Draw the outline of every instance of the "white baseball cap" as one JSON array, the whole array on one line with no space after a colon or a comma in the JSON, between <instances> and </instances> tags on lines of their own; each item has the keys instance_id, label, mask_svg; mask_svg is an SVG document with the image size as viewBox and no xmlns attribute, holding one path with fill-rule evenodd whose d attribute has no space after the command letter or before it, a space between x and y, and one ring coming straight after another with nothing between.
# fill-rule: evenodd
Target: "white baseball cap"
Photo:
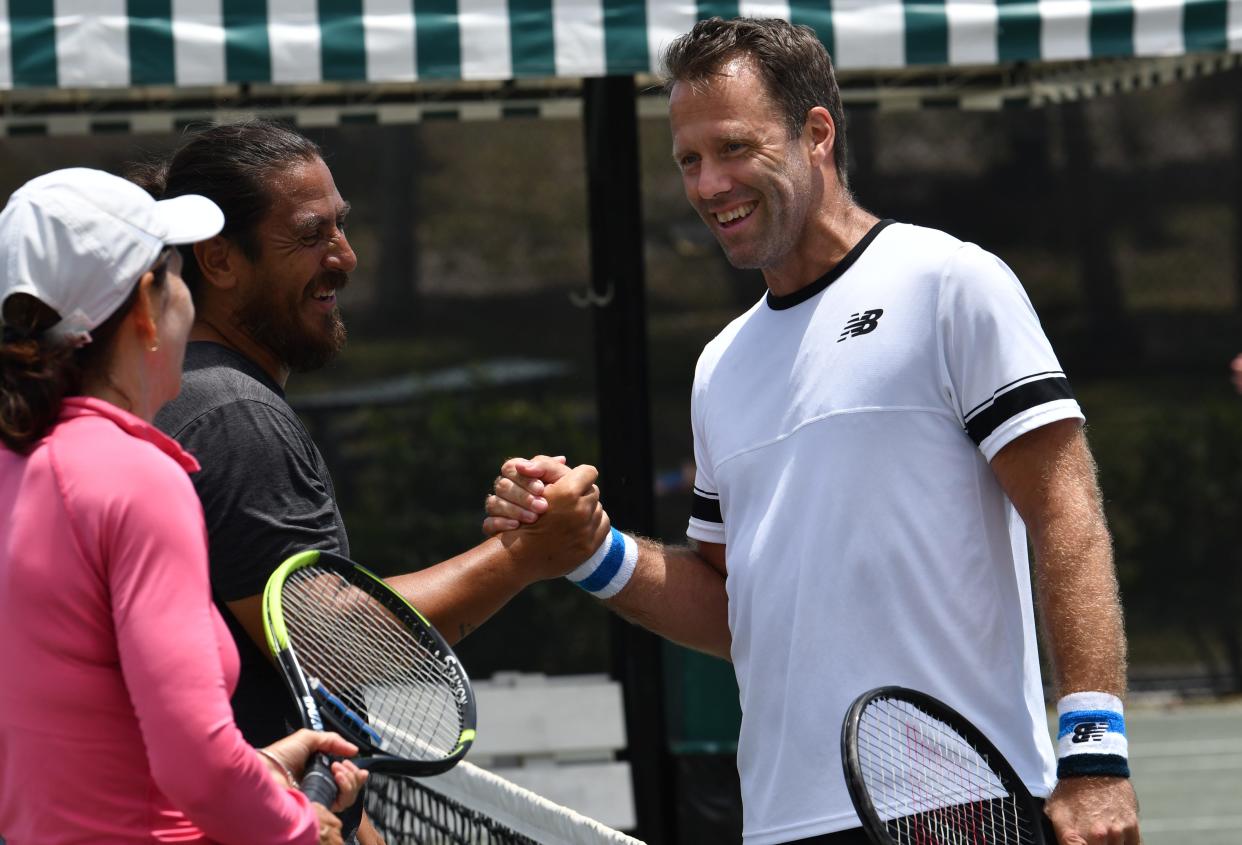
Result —
<instances>
[{"instance_id":1,"label":"white baseball cap","mask_svg":"<svg viewBox=\"0 0 1242 845\"><path fill-rule=\"evenodd\" d=\"M123 304L144 272L150 269L166 246L193 243L218 235L224 224L223 212L211 199L197 195L186 195L158 202L136 184L106 172L87 168L71 168L54 171L31 180L13 193L0 215L0 315L9 296L16 293L29 294L56 311L62 319L47 331L78 345L90 341L89 332L103 322Z\"/></svg>"}]
</instances>

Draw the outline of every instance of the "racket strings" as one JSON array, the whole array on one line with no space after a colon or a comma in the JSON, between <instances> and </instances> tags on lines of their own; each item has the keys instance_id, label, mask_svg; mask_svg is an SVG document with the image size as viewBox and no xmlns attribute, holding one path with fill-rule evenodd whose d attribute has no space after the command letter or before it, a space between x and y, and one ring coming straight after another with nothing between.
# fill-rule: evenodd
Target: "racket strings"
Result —
<instances>
[{"instance_id":1,"label":"racket strings","mask_svg":"<svg viewBox=\"0 0 1242 845\"><path fill-rule=\"evenodd\" d=\"M863 712L858 727L859 761L866 786L876 811L898 845L1026 845L1035 842L1034 819L1028 818L1022 805L977 749L950 727L909 702L883 698L874 700Z\"/></svg>"},{"instance_id":2,"label":"racket strings","mask_svg":"<svg viewBox=\"0 0 1242 845\"><path fill-rule=\"evenodd\" d=\"M457 746L463 725L462 707L457 696L458 675L453 667L440 660L423 639L379 600L334 571L309 567L295 572L286 580L281 598L288 639L306 675L321 684L317 698L322 708L342 715L347 725L377 748L391 754L413 760L436 760L449 756Z\"/></svg>"}]
</instances>

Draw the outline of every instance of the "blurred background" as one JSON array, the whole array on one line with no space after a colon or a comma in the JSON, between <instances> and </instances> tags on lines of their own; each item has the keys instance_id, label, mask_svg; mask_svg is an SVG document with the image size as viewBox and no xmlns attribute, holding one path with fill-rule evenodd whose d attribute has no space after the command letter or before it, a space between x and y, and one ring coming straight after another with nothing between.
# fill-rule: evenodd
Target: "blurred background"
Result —
<instances>
[{"instance_id":1,"label":"blurred background","mask_svg":"<svg viewBox=\"0 0 1242 845\"><path fill-rule=\"evenodd\" d=\"M946 230L1002 256L1022 279L1086 411L1115 542L1130 637L1132 689L1165 707L1236 695L1242 688L1242 405L1231 383L1229 363L1242 344L1242 69L1145 90L1038 108L885 110L860 106L847 110L852 184L859 201L878 215ZM483 499L501 461L513 455L565 454L572 463L600 462L593 322L586 295L590 274L584 129L579 117L511 116L497 121L431 120L403 126L347 125L305 130L322 145L342 193L353 204L348 233L361 262L340 302L351 334L345 354L321 372L293 376L288 389L330 464L356 559L382 572L405 571L450 557L479 541ZM683 542L693 474L688 399L694 363L703 344L765 291L759 274L732 269L681 194L660 97L654 96L639 121L647 336L657 535L670 543ZM740 820L732 755L738 720L736 688L727 664L667 646L663 651L664 712L682 842L732 842ZM616 629L604 609L565 583L548 581L531 589L460 646L459 653L475 678L511 670L555 674L609 673ZM175 133L49 137L0 137L0 190L5 196L29 177L56 167L83 164L113 170L174 145ZM1230 717L1219 730L1242 737L1242 720Z\"/></svg>"}]
</instances>

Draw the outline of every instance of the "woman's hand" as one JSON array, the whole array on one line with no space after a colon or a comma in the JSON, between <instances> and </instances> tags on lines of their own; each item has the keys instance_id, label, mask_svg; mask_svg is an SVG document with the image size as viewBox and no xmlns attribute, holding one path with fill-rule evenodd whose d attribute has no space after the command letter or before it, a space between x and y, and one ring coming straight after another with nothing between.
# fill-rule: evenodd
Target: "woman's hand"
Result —
<instances>
[{"instance_id":1,"label":"woman's hand","mask_svg":"<svg viewBox=\"0 0 1242 845\"><path fill-rule=\"evenodd\" d=\"M343 845L342 826L341 821L328 809L317 803L311 803L317 815L318 827L318 845Z\"/></svg>"},{"instance_id":2,"label":"woman's hand","mask_svg":"<svg viewBox=\"0 0 1242 845\"><path fill-rule=\"evenodd\" d=\"M268 746L264 751L300 779L310 757L317 752L340 756L352 756L358 753L358 748L335 733L302 729ZM349 760L341 760L333 763L331 769L338 788L338 796L330 809L334 812L340 812L349 807L355 802L368 774ZM265 758L277 779L286 785L291 786L284 772L271 765L271 760Z\"/></svg>"}]
</instances>

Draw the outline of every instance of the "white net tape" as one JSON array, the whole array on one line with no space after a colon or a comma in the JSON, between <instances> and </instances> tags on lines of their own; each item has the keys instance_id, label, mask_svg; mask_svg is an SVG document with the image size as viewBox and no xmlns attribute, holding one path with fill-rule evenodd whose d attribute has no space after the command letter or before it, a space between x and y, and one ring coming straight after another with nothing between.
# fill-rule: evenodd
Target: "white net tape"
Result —
<instances>
[{"instance_id":1,"label":"white net tape","mask_svg":"<svg viewBox=\"0 0 1242 845\"><path fill-rule=\"evenodd\" d=\"M644 845L640 841L549 800L474 765L463 762L445 774L423 779L376 777L371 781L368 811L390 845L576 845Z\"/></svg>"}]
</instances>

